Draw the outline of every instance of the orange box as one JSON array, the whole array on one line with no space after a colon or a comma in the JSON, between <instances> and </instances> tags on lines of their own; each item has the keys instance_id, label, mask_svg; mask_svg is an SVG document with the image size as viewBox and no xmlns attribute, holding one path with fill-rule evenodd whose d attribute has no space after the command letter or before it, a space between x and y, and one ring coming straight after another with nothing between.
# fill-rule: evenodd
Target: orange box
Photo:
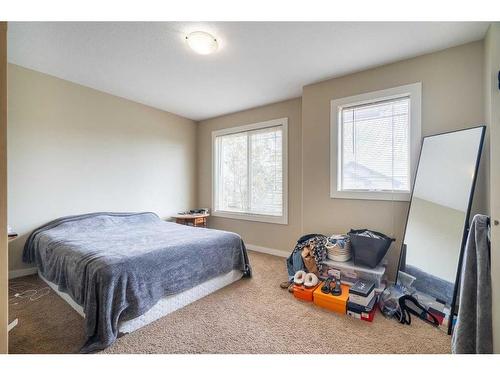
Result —
<instances>
[{"instance_id":1,"label":"orange box","mask_svg":"<svg viewBox=\"0 0 500 375\"><path fill-rule=\"evenodd\" d=\"M338 296L335 296L330 293L326 294L321 291L321 289L324 284L324 282L317 287L313 293L313 300L316 305L341 314L346 314L347 308L347 303L349 295L349 287L346 285L341 285L342 294Z\"/></svg>"},{"instance_id":2,"label":"orange box","mask_svg":"<svg viewBox=\"0 0 500 375\"><path fill-rule=\"evenodd\" d=\"M293 289L293 294L295 298L311 302L313 301L313 293L318 286L319 284L313 287L309 288L307 288L302 285L298 285L294 284Z\"/></svg>"}]
</instances>

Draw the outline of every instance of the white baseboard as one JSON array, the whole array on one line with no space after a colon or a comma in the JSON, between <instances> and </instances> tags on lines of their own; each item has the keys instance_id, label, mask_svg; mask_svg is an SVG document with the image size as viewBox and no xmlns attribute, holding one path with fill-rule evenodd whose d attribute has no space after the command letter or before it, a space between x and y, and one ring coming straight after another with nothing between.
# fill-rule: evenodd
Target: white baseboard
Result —
<instances>
[{"instance_id":1,"label":"white baseboard","mask_svg":"<svg viewBox=\"0 0 500 375\"><path fill-rule=\"evenodd\" d=\"M37 273L37 268L35 267L33 268L31 268L21 269L9 271L9 279L12 279L24 276L35 274Z\"/></svg>"},{"instance_id":2,"label":"white baseboard","mask_svg":"<svg viewBox=\"0 0 500 375\"><path fill-rule=\"evenodd\" d=\"M276 256L281 257L287 258L290 254L290 252L282 250L274 249L255 245L249 244L245 244L246 248L253 251L264 253Z\"/></svg>"}]
</instances>

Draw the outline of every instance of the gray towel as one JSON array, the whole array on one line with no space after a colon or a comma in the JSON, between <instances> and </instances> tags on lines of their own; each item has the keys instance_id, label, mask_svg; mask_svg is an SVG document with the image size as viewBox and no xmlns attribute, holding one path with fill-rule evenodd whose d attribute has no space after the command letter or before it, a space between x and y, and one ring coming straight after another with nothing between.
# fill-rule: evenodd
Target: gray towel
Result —
<instances>
[{"instance_id":1,"label":"gray towel","mask_svg":"<svg viewBox=\"0 0 500 375\"><path fill-rule=\"evenodd\" d=\"M460 299L457 323L453 333L452 342L452 352L457 354L492 353L492 304L490 262L488 235L488 217L483 215L474 215L464 254L461 278Z\"/></svg>"}]
</instances>

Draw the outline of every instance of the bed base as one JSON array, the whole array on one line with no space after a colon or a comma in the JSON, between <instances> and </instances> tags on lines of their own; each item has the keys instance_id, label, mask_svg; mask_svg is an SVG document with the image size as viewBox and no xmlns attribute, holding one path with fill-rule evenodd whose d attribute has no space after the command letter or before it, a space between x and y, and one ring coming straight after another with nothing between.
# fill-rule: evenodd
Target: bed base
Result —
<instances>
[{"instance_id":1,"label":"bed base","mask_svg":"<svg viewBox=\"0 0 500 375\"><path fill-rule=\"evenodd\" d=\"M119 333L130 333L151 323L177 310L222 288L229 285L242 278L243 272L237 270L233 270L225 274L218 276L196 286L183 292L168 296L160 300L149 310L144 314L136 318L130 320L119 322ZM78 304L66 293L58 290L57 285L44 278L38 270L39 277L80 315L85 318L83 307Z\"/></svg>"}]
</instances>

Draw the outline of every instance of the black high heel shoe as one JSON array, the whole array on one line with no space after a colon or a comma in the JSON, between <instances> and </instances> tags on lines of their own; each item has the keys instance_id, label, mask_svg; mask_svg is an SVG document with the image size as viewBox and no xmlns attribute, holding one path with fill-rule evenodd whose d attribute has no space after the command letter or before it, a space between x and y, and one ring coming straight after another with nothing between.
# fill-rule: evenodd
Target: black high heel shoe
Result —
<instances>
[{"instance_id":1,"label":"black high heel shoe","mask_svg":"<svg viewBox=\"0 0 500 375\"><path fill-rule=\"evenodd\" d=\"M331 294L335 296L338 296L342 294L341 283L340 277L339 279L334 279L335 281L335 285L334 289L331 290Z\"/></svg>"},{"instance_id":2,"label":"black high heel shoe","mask_svg":"<svg viewBox=\"0 0 500 375\"><path fill-rule=\"evenodd\" d=\"M330 286L330 282L331 284L332 280L330 277L326 279L323 286L321 288L321 292L325 294L329 294L331 291Z\"/></svg>"}]
</instances>

